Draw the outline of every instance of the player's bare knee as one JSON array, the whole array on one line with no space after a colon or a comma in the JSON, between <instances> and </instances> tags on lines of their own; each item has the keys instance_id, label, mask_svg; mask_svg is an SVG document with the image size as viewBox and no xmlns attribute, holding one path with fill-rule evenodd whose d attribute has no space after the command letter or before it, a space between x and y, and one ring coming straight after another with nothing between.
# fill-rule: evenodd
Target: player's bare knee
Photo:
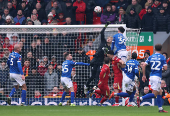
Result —
<instances>
[{"instance_id":1,"label":"player's bare knee","mask_svg":"<svg viewBox=\"0 0 170 116\"><path fill-rule=\"evenodd\" d=\"M71 92L74 92L74 88L72 86L70 89Z\"/></svg>"}]
</instances>

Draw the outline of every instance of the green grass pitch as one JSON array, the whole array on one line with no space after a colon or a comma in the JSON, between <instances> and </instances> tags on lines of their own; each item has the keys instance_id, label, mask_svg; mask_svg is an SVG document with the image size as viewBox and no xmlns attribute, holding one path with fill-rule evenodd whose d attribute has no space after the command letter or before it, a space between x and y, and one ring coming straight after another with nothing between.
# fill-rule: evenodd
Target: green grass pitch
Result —
<instances>
[{"instance_id":1,"label":"green grass pitch","mask_svg":"<svg viewBox=\"0 0 170 116\"><path fill-rule=\"evenodd\" d=\"M154 106L155 107L149 106L144 106L139 108L135 107L124 107L120 106L118 107L114 107L106 106L108 107L92 106L78 106L74 107L66 106L59 107L61 106L0 106L0 116L169 116L170 111L170 106L164 106L164 109L168 111L169 111L169 113L158 113L158 107Z\"/></svg>"}]
</instances>

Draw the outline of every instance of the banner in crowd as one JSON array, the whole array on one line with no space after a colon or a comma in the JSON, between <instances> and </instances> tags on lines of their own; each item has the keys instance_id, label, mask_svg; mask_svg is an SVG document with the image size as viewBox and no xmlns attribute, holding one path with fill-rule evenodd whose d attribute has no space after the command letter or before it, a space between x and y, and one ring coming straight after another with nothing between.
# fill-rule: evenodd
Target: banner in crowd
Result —
<instances>
[{"instance_id":1,"label":"banner in crowd","mask_svg":"<svg viewBox=\"0 0 170 116\"><path fill-rule=\"evenodd\" d=\"M128 42L127 47L128 52L130 50L132 52L136 52L138 55L138 59L142 59L144 58L144 54L146 50L150 50L150 54L153 54L153 45L154 43L153 38L154 40L153 36L153 32L141 32L138 36L138 34L134 32L134 33L133 35L131 31L130 33L128 33L126 34L127 38L127 44Z\"/></svg>"},{"instance_id":2,"label":"banner in crowd","mask_svg":"<svg viewBox=\"0 0 170 116\"><path fill-rule=\"evenodd\" d=\"M60 98L29 98L28 100L27 98L26 105L36 106L34 105L47 105L45 106L51 105L55 105L55 106L59 104ZM82 106L89 106L98 105L96 104L100 103L101 98L93 98L95 99L87 98L75 98L75 102L73 102L77 105ZM149 100L145 100L141 102L141 106L153 106L157 105L156 99L147 99ZM21 103L21 99L19 98L12 98L11 106L12 105L20 105ZM110 99L112 100L108 100L102 104L106 106L110 106L113 105L115 103L114 100L115 99ZM70 102L69 98L67 98L66 97L65 102L63 102L63 105L69 105L69 100ZM5 101L0 101L0 105L7 105ZM122 99L119 99L120 103L121 106L122 104ZM136 102L134 100L133 105L136 106ZM163 99L162 102L163 104Z\"/></svg>"}]
</instances>

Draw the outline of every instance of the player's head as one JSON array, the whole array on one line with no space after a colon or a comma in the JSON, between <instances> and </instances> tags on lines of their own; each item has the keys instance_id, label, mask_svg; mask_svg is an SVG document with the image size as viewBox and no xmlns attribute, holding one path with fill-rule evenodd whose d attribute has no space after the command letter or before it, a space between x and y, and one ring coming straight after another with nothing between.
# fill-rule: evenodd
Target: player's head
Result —
<instances>
[{"instance_id":1,"label":"player's head","mask_svg":"<svg viewBox=\"0 0 170 116\"><path fill-rule=\"evenodd\" d=\"M138 53L134 52L132 54L132 59L137 59L137 54Z\"/></svg>"},{"instance_id":2,"label":"player's head","mask_svg":"<svg viewBox=\"0 0 170 116\"><path fill-rule=\"evenodd\" d=\"M104 63L107 64L111 63L110 62L110 58L109 57L105 57L104 59Z\"/></svg>"},{"instance_id":3,"label":"player's head","mask_svg":"<svg viewBox=\"0 0 170 116\"><path fill-rule=\"evenodd\" d=\"M14 51L17 52L21 52L21 48L22 49L20 45L21 44L17 44L15 45L14 46Z\"/></svg>"},{"instance_id":4,"label":"player's head","mask_svg":"<svg viewBox=\"0 0 170 116\"><path fill-rule=\"evenodd\" d=\"M114 38L110 36L108 37L107 38L107 43L110 43L111 44L113 39Z\"/></svg>"},{"instance_id":5,"label":"player's head","mask_svg":"<svg viewBox=\"0 0 170 116\"><path fill-rule=\"evenodd\" d=\"M120 33L124 33L125 29L121 26L119 27L118 28L118 32Z\"/></svg>"},{"instance_id":6,"label":"player's head","mask_svg":"<svg viewBox=\"0 0 170 116\"><path fill-rule=\"evenodd\" d=\"M156 44L155 47L155 51L156 51L160 52L162 49L162 45L160 44Z\"/></svg>"},{"instance_id":7,"label":"player's head","mask_svg":"<svg viewBox=\"0 0 170 116\"><path fill-rule=\"evenodd\" d=\"M64 58L68 60L72 60L72 55L68 53L65 53L64 56Z\"/></svg>"},{"instance_id":8,"label":"player's head","mask_svg":"<svg viewBox=\"0 0 170 116\"><path fill-rule=\"evenodd\" d=\"M111 59L113 58L114 54L115 53L111 50L107 52L107 56Z\"/></svg>"}]
</instances>

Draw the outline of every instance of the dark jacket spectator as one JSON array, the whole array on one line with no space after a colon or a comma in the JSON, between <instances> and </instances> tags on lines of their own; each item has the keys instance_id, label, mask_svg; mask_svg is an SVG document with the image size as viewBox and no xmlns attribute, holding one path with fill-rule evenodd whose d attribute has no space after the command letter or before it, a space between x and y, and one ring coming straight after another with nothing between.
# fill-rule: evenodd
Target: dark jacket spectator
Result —
<instances>
[{"instance_id":1,"label":"dark jacket spectator","mask_svg":"<svg viewBox=\"0 0 170 116\"><path fill-rule=\"evenodd\" d=\"M167 65L167 70L165 71L163 71L162 75L162 79L165 80L165 81L167 85L168 89L170 89L170 60Z\"/></svg>"},{"instance_id":2,"label":"dark jacket spectator","mask_svg":"<svg viewBox=\"0 0 170 116\"><path fill-rule=\"evenodd\" d=\"M44 77L45 89L48 90L52 90L54 86L58 86L59 85L58 80L58 78L59 80L58 75L55 70L54 70L52 65L50 65L48 66L48 70L45 74Z\"/></svg>"},{"instance_id":3,"label":"dark jacket spectator","mask_svg":"<svg viewBox=\"0 0 170 116\"><path fill-rule=\"evenodd\" d=\"M108 21L110 21L113 25L115 23L116 15L116 13L114 12L112 12L112 8L110 4L108 4L106 8L106 11L105 12L101 14L101 19L100 19L102 24L104 24Z\"/></svg>"},{"instance_id":4,"label":"dark jacket spectator","mask_svg":"<svg viewBox=\"0 0 170 116\"><path fill-rule=\"evenodd\" d=\"M46 13L48 13L52 8L54 4L54 3L56 0L51 0L47 5L45 9ZM61 5L57 0L57 6L62 10Z\"/></svg>"},{"instance_id":5,"label":"dark jacket spectator","mask_svg":"<svg viewBox=\"0 0 170 116\"><path fill-rule=\"evenodd\" d=\"M2 14L0 12L0 24L1 26L4 22L5 24L5 20L2 18Z\"/></svg>"},{"instance_id":6,"label":"dark jacket spectator","mask_svg":"<svg viewBox=\"0 0 170 116\"><path fill-rule=\"evenodd\" d=\"M169 14L170 16L170 7L167 0L165 0L162 2L162 6L163 6L165 10L165 14Z\"/></svg>"},{"instance_id":7,"label":"dark jacket spectator","mask_svg":"<svg viewBox=\"0 0 170 116\"><path fill-rule=\"evenodd\" d=\"M86 12L85 10L86 16L86 24L93 24L93 12L96 5L95 1L93 0L83 0L86 4Z\"/></svg>"},{"instance_id":8,"label":"dark jacket spectator","mask_svg":"<svg viewBox=\"0 0 170 116\"><path fill-rule=\"evenodd\" d=\"M140 19L142 20L143 16L147 13L147 10L149 6L149 3L146 3L145 6L145 8L141 10L141 12L139 14Z\"/></svg>"},{"instance_id":9,"label":"dark jacket spectator","mask_svg":"<svg viewBox=\"0 0 170 116\"><path fill-rule=\"evenodd\" d=\"M160 13L159 12L159 10L161 6L161 2L159 0L155 0L153 5L152 6L154 14Z\"/></svg>"},{"instance_id":10,"label":"dark jacket spectator","mask_svg":"<svg viewBox=\"0 0 170 116\"><path fill-rule=\"evenodd\" d=\"M141 26L141 22L139 17L136 13L134 8L131 8L130 13L127 15L126 20L126 26L129 28L140 28Z\"/></svg>"},{"instance_id":11,"label":"dark jacket spectator","mask_svg":"<svg viewBox=\"0 0 170 116\"><path fill-rule=\"evenodd\" d=\"M21 25L25 19L24 15L22 14L22 10L18 10L17 15L14 19L14 24L18 24L17 23Z\"/></svg>"},{"instance_id":12,"label":"dark jacket spectator","mask_svg":"<svg viewBox=\"0 0 170 116\"><path fill-rule=\"evenodd\" d=\"M139 91L142 91L144 88L145 87L149 85L149 79L151 70L150 65L147 65L145 70L146 78L147 79L144 83L142 80L143 73L141 71L139 81L140 84L139 87ZM150 55L150 51L148 50L146 50L144 54L144 58L145 57L141 62L145 62L147 60ZM142 66L141 65L141 67L142 67Z\"/></svg>"},{"instance_id":13,"label":"dark jacket spectator","mask_svg":"<svg viewBox=\"0 0 170 116\"><path fill-rule=\"evenodd\" d=\"M14 8L14 9L18 10L19 8L19 2L18 1L20 0L12 0L12 5Z\"/></svg>"},{"instance_id":14,"label":"dark jacket spectator","mask_svg":"<svg viewBox=\"0 0 170 116\"><path fill-rule=\"evenodd\" d=\"M76 2L74 2L73 6L76 10L75 9L76 17L76 21L81 22L83 21L84 23L85 16L86 4L81 0L76 0ZM81 23L80 22L80 24L81 24Z\"/></svg>"},{"instance_id":15,"label":"dark jacket spectator","mask_svg":"<svg viewBox=\"0 0 170 116\"><path fill-rule=\"evenodd\" d=\"M60 25L64 25L66 22L65 17L64 19L64 14L62 13L57 14L59 15L59 18L57 20L58 23L56 24Z\"/></svg>"},{"instance_id":16,"label":"dark jacket spectator","mask_svg":"<svg viewBox=\"0 0 170 116\"><path fill-rule=\"evenodd\" d=\"M11 2L8 2L7 7L9 10L9 14L13 17L15 17L17 15L17 11L18 10L14 9L14 7L13 7Z\"/></svg>"},{"instance_id":17,"label":"dark jacket spectator","mask_svg":"<svg viewBox=\"0 0 170 116\"><path fill-rule=\"evenodd\" d=\"M1 0L0 3L0 12L3 12L4 8L8 7L7 6L8 1L6 0Z\"/></svg>"},{"instance_id":18,"label":"dark jacket spectator","mask_svg":"<svg viewBox=\"0 0 170 116\"><path fill-rule=\"evenodd\" d=\"M166 31L168 34L170 30L170 24L169 15L165 14L165 11L163 7L160 7L160 13L158 13L155 17L153 21L153 30L155 34L157 31Z\"/></svg>"},{"instance_id":19,"label":"dark jacket spectator","mask_svg":"<svg viewBox=\"0 0 170 116\"><path fill-rule=\"evenodd\" d=\"M2 16L3 19L6 20L6 17L9 16L10 16L13 21L13 17L9 14L9 9L5 8Z\"/></svg>"},{"instance_id":20,"label":"dark jacket spectator","mask_svg":"<svg viewBox=\"0 0 170 116\"><path fill-rule=\"evenodd\" d=\"M24 16L26 17L30 17L31 13L29 8L26 4L24 0L21 4L20 8L22 11Z\"/></svg>"},{"instance_id":21,"label":"dark jacket spectator","mask_svg":"<svg viewBox=\"0 0 170 116\"><path fill-rule=\"evenodd\" d=\"M128 5L127 1L125 0L119 0L117 4L116 2L116 6L118 10L120 8L127 9Z\"/></svg>"},{"instance_id":22,"label":"dark jacket spectator","mask_svg":"<svg viewBox=\"0 0 170 116\"><path fill-rule=\"evenodd\" d=\"M137 3L137 0L132 0L132 4L128 6L126 10L126 14L130 13L130 10L132 7L135 8L136 14L139 14L142 9L142 6Z\"/></svg>"},{"instance_id":23,"label":"dark jacket spectator","mask_svg":"<svg viewBox=\"0 0 170 116\"><path fill-rule=\"evenodd\" d=\"M3 89L7 88L7 82L9 78L9 69L7 65L7 60L3 58L2 58L0 62L0 88L5 88Z\"/></svg>"},{"instance_id":24,"label":"dark jacket spectator","mask_svg":"<svg viewBox=\"0 0 170 116\"><path fill-rule=\"evenodd\" d=\"M150 5L147 10L147 13L143 16L141 24L143 32L144 31L153 31L153 24L154 14L152 10L152 8Z\"/></svg>"},{"instance_id":25,"label":"dark jacket spectator","mask_svg":"<svg viewBox=\"0 0 170 116\"><path fill-rule=\"evenodd\" d=\"M125 24L126 20L126 17L124 9L122 7L120 8L119 9L119 13L117 14L115 24Z\"/></svg>"},{"instance_id":26,"label":"dark jacket spectator","mask_svg":"<svg viewBox=\"0 0 170 116\"><path fill-rule=\"evenodd\" d=\"M72 4L71 0L67 0L63 7L64 7L63 10L63 11L65 18L70 17L73 24L76 24L76 20L75 11Z\"/></svg>"},{"instance_id":27,"label":"dark jacket spectator","mask_svg":"<svg viewBox=\"0 0 170 116\"><path fill-rule=\"evenodd\" d=\"M38 19L40 22L45 19L47 19L47 17L44 9L41 8L41 4L39 2L38 4L37 2L36 7L38 14Z\"/></svg>"},{"instance_id":28,"label":"dark jacket spectator","mask_svg":"<svg viewBox=\"0 0 170 116\"><path fill-rule=\"evenodd\" d=\"M44 77L40 75L37 71L36 67L34 67L31 69L31 73L27 78L26 76L26 81L25 79L27 86L27 90L28 94L27 92L27 97L33 97L34 93L34 91L38 89L40 91L41 91L42 94L44 90Z\"/></svg>"},{"instance_id":29,"label":"dark jacket spectator","mask_svg":"<svg viewBox=\"0 0 170 116\"><path fill-rule=\"evenodd\" d=\"M32 4L35 9L37 3L40 3L41 4L41 8L44 9L45 9L46 4L45 4L44 0L33 0Z\"/></svg>"}]
</instances>

